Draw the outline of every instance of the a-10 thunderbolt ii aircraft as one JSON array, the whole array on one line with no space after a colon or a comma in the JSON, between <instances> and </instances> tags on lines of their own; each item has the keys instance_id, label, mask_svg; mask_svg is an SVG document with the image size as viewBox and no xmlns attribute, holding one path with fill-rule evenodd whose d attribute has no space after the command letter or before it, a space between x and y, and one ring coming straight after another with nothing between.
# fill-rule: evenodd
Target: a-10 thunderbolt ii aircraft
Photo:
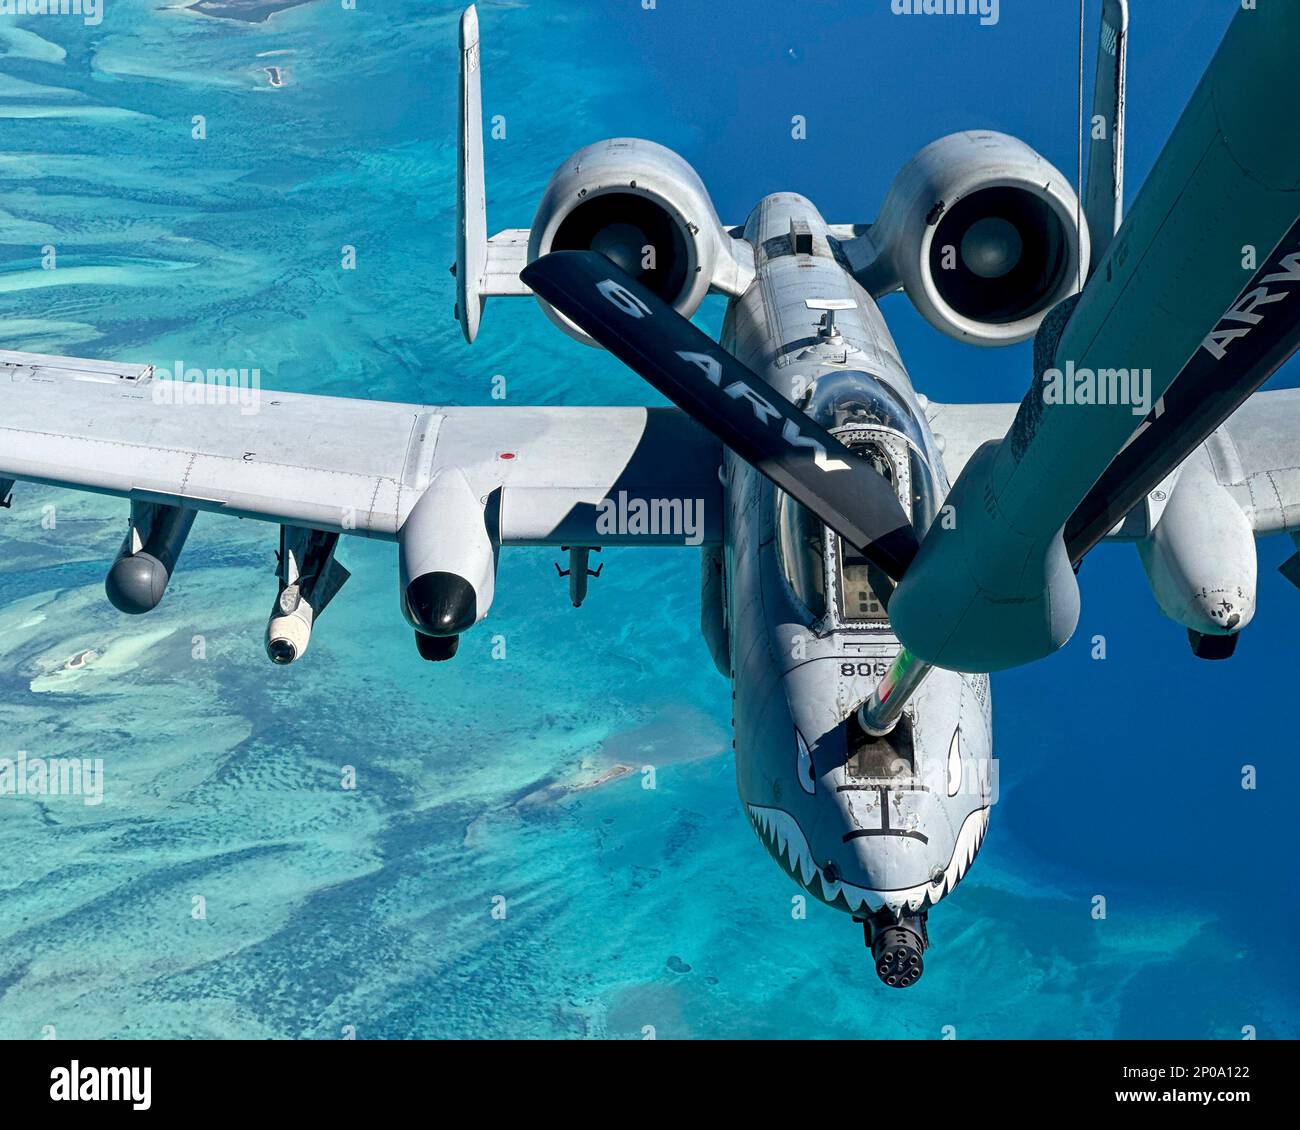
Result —
<instances>
[{"instance_id":1,"label":"a-10 thunderbolt ii aircraft","mask_svg":"<svg viewBox=\"0 0 1300 1130\"><path fill-rule=\"evenodd\" d=\"M1082 201L1064 176L1021 141L992 132L963 132L928 145L901 171L872 224L828 224L806 197L782 192L760 200L742 227L721 224L701 181L681 157L649 141L616 138L583 148L555 171L530 228L486 236L478 22L472 6L462 18L456 316L472 342L488 296L535 294L565 333L609 349L670 399L676 408L450 408L264 392L256 414L213 411L137 366L4 353L0 501L19 479L129 498L130 530L106 581L110 600L125 612L145 612L160 601L196 512L226 513L280 524L279 587L266 638L274 662L292 663L306 651L314 621L348 576L333 556L342 533L397 541L401 607L425 659L446 660L490 606L501 546L567 546L573 603L586 596L591 549L620 544L702 544L702 624L715 663L732 682L739 799L768 851L807 891L863 923L881 981L906 988L922 974L929 911L963 879L984 839L992 800L989 673L1049 655L1070 637L1078 617L1077 563L1103 537L1135 542L1158 603L1204 658L1226 658L1254 613L1255 536L1300 530L1300 391L1254 393L1296 348L1300 325L1300 151L1284 97L1300 42L1300 5L1269 3L1239 13L1131 211L1121 222L1127 0L1105 0L1087 186ZM977 346L1036 340L1030 390L1020 405L939 405L914 391L877 302L900 288L936 329ZM710 291L730 299L720 343L687 321ZM704 526L689 538L675 519L698 503ZM1300 553L1282 568L1300 585Z\"/></svg>"}]
</instances>

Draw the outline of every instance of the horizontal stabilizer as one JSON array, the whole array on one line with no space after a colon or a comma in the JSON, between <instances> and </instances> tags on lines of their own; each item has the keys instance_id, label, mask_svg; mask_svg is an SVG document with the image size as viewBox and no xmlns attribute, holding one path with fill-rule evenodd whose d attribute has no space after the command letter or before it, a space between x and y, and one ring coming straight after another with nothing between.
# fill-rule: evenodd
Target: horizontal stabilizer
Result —
<instances>
[{"instance_id":1,"label":"horizontal stabilizer","mask_svg":"<svg viewBox=\"0 0 1300 1130\"><path fill-rule=\"evenodd\" d=\"M917 537L890 484L830 434L653 293L597 253L568 251L548 254L524 270L524 280L542 298L645 379L733 451L842 536L892 578L899 578L917 551Z\"/></svg>"},{"instance_id":2,"label":"horizontal stabilizer","mask_svg":"<svg viewBox=\"0 0 1300 1130\"><path fill-rule=\"evenodd\" d=\"M519 278L527 262L530 233L528 229L509 229L496 234L488 241L485 271L480 290L482 298L498 296L511 297L525 297L531 295L531 289Z\"/></svg>"}]
</instances>

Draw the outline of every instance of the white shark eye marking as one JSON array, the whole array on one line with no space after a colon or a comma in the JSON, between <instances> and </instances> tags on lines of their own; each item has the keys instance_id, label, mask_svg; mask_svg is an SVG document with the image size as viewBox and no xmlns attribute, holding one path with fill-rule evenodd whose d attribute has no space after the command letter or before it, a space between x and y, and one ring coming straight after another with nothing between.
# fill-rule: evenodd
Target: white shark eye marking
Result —
<instances>
[{"instance_id":1,"label":"white shark eye marking","mask_svg":"<svg viewBox=\"0 0 1300 1130\"><path fill-rule=\"evenodd\" d=\"M810 795L815 795L816 789L811 753L800 732L796 728L797 756L797 775L799 783L803 790Z\"/></svg>"},{"instance_id":2,"label":"white shark eye marking","mask_svg":"<svg viewBox=\"0 0 1300 1130\"><path fill-rule=\"evenodd\" d=\"M950 745L947 764L947 796L952 797L956 796L960 788L962 780L961 745L961 731L959 726L954 732Z\"/></svg>"}]
</instances>

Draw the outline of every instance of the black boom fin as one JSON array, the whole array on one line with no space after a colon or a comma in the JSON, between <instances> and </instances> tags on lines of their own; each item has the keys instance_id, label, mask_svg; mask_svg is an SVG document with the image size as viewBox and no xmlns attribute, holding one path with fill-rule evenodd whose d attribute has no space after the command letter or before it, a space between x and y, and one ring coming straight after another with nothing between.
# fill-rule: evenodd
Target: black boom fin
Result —
<instances>
[{"instance_id":1,"label":"black boom fin","mask_svg":"<svg viewBox=\"0 0 1300 1130\"><path fill-rule=\"evenodd\" d=\"M891 485L839 441L656 295L621 271L607 258L595 252L565 251L548 254L527 267L520 276L540 296L618 358L733 451L824 522L893 579L899 579L918 550L917 536Z\"/></svg>"}]
</instances>

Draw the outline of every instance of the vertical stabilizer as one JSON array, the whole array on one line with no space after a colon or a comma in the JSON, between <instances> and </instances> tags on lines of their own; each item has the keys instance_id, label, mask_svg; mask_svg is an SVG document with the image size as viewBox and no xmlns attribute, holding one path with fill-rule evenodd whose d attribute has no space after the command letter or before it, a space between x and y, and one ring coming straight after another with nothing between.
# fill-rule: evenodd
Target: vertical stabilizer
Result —
<instances>
[{"instance_id":1,"label":"vertical stabilizer","mask_svg":"<svg viewBox=\"0 0 1300 1130\"><path fill-rule=\"evenodd\" d=\"M457 314L466 340L472 343L477 336L483 305L482 291L487 261L487 247L482 116L480 43L476 8L472 5L463 12L460 27L460 88L458 154L457 236Z\"/></svg>"},{"instance_id":2,"label":"vertical stabilizer","mask_svg":"<svg viewBox=\"0 0 1300 1130\"><path fill-rule=\"evenodd\" d=\"M1129 28L1128 0L1104 0L1092 119L1085 206L1085 212L1092 242L1092 270L1096 271L1120 226L1123 216L1125 108L1126 94L1126 64Z\"/></svg>"}]
</instances>

